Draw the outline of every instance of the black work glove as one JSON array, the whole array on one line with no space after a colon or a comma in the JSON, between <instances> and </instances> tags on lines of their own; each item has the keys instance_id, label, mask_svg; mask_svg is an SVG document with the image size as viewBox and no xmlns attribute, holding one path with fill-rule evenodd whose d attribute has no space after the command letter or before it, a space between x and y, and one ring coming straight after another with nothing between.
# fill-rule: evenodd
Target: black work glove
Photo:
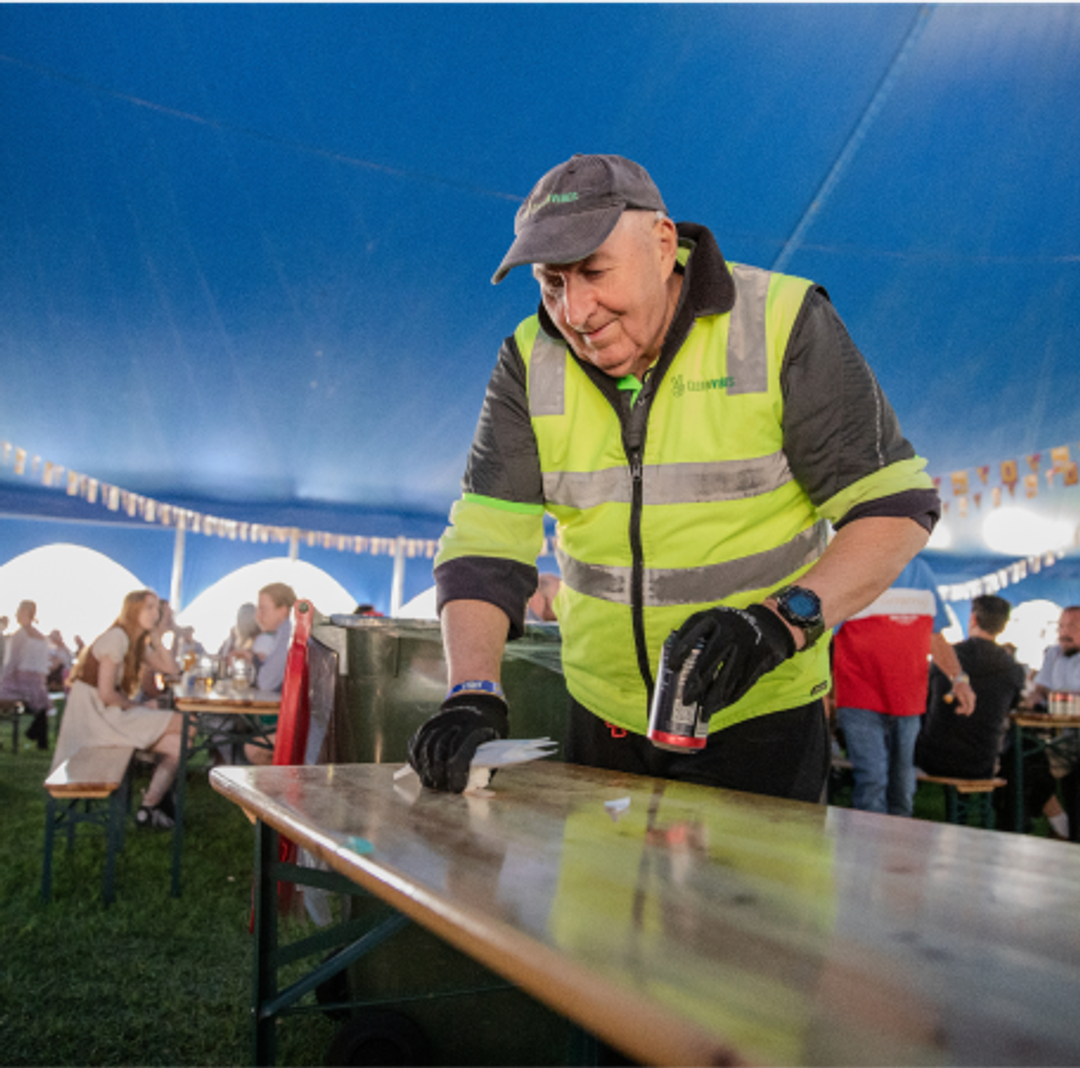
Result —
<instances>
[{"instance_id":1,"label":"black work glove","mask_svg":"<svg viewBox=\"0 0 1080 1068\"><path fill-rule=\"evenodd\" d=\"M707 717L742 698L761 677L796 653L795 641L785 623L767 607L756 603L744 610L721 606L699 612L689 617L677 631L669 653L672 669L679 670L692 650L700 644L702 648L696 662L685 679L682 698L686 704L701 703Z\"/></svg>"},{"instance_id":2,"label":"black work glove","mask_svg":"<svg viewBox=\"0 0 1080 1068\"><path fill-rule=\"evenodd\" d=\"M418 774L423 785L431 789L460 793L466 788L472 759L481 744L497 739L505 739L509 734L508 707L506 702L494 694L480 693L461 693L445 700L436 714L418 728L408 743L409 763Z\"/></svg>"}]
</instances>

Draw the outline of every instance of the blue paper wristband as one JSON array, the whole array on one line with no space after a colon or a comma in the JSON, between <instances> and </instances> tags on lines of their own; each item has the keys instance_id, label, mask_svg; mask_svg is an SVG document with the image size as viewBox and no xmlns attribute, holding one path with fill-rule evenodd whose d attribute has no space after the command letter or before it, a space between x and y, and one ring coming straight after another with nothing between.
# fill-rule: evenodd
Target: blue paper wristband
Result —
<instances>
[{"instance_id":1,"label":"blue paper wristband","mask_svg":"<svg viewBox=\"0 0 1080 1068\"><path fill-rule=\"evenodd\" d=\"M474 680L462 682L451 687L446 696L446 700L462 692L480 692L493 694L501 699L505 699L504 692L498 683L487 680Z\"/></svg>"}]
</instances>

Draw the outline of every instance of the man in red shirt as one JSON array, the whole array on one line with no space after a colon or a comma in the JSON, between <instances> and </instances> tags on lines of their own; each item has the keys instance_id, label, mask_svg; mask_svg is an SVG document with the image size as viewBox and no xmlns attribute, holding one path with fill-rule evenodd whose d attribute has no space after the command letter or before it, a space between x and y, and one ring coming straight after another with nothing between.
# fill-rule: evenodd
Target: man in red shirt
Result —
<instances>
[{"instance_id":1,"label":"man in red shirt","mask_svg":"<svg viewBox=\"0 0 1080 1068\"><path fill-rule=\"evenodd\" d=\"M929 566L917 556L906 566L892 586L864 610L847 620L835 633L833 669L838 726L842 729L855 780L853 807L866 811L911 816L915 788L914 749L926 703L930 656L951 682L960 715L971 715L975 707L975 694L954 650L941 632L950 624Z\"/></svg>"}]
</instances>

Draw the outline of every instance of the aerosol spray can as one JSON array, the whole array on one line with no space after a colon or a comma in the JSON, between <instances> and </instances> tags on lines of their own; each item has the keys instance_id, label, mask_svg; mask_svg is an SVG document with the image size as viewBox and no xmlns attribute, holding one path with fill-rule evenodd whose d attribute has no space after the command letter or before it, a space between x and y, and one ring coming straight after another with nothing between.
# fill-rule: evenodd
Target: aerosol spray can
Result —
<instances>
[{"instance_id":1,"label":"aerosol spray can","mask_svg":"<svg viewBox=\"0 0 1080 1068\"><path fill-rule=\"evenodd\" d=\"M676 672L670 666L671 650L675 635L673 631L662 647L657 680L650 712L647 736L655 747L678 752L691 753L705 748L708 732L708 718L704 716L701 704L685 704L682 699L683 686L701 651L700 645L689 652L680 670Z\"/></svg>"}]
</instances>

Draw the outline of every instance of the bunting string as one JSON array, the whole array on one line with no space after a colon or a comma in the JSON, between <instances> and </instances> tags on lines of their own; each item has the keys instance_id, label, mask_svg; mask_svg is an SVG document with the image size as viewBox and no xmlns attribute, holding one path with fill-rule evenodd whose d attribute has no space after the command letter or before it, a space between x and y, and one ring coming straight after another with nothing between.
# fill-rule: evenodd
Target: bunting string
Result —
<instances>
[{"instance_id":1,"label":"bunting string","mask_svg":"<svg viewBox=\"0 0 1080 1068\"><path fill-rule=\"evenodd\" d=\"M310 547L361 554L434 558L439 540L398 537L375 537L306 530L290 526L258 523L209 515L170 504L119 487L29 453L26 449L7 441L0 441L0 466L12 468L14 474L67 493L130 518L205 535L246 542L288 544L295 538ZM949 472L947 483L944 475L930 476L942 499L943 514L964 517L987 506L995 509L1021 489L1026 499L1035 498L1041 491L1040 474L1049 491L1059 482L1062 487L1080 486L1080 465L1072 458L1070 444L1024 455L1025 471L1017 457ZM1005 573L1014 574L1017 568L1035 569L1043 558L1028 558L964 585L966 589L980 583L986 593ZM554 539L544 538L542 556L554 553ZM950 599L968 599L966 595Z\"/></svg>"},{"instance_id":2,"label":"bunting string","mask_svg":"<svg viewBox=\"0 0 1080 1068\"><path fill-rule=\"evenodd\" d=\"M1023 455L1024 468L1016 457L950 472L947 485L951 492L951 498L945 491L945 481L941 476L931 477L942 499L943 515L953 514L963 519L986 506L997 509L1007 498L1014 498L1019 487L1026 499L1036 498L1041 491L1040 474L1048 492L1060 483L1061 487L1074 487L1080 484L1078 462L1072 458L1070 445L1064 444L1046 450ZM1030 556L963 583L938 586L939 593L946 602L968 601L977 596L996 593L1052 565L1064 557L1065 552L1061 550L1050 553Z\"/></svg>"},{"instance_id":3,"label":"bunting string","mask_svg":"<svg viewBox=\"0 0 1080 1068\"><path fill-rule=\"evenodd\" d=\"M1017 560L1010 564L980 577L963 583L939 585L938 592L944 602L970 601L978 596L997 593L1009 586L1022 581L1031 575L1038 574L1043 568L1052 566L1065 555L1061 550L1050 553L1037 555Z\"/></svg>"},{"instance_id":4,"label":"bunting string","mask_svg":"<svg viewBox=\"0 0 1080 1068\"><path fill-rule=\"evenodd\" d=\"M210 515L166 503L116 486L31 454L25 449L7 441L0 441L0 467L11 467L15 474L106 509L148 523L208 536L261 544L290 544L295 537L298 543L333 551L396 557L399 553L408 558L435 558L439 540L403 537L379 537L306 530L290 526L259 523ZM554 550L552 539L545 538L542 555L550 555Z\"/></svg>"},{"instance_id":5,"label":"bunting string","mask_svg":"<svg viewBox=\"0 0 1080 1068\"><path fill-rule=\"evenodd\" d=\"M1060 483L1061 487L1074 487L1080 484L1080 469L1077 461L1072 458L1070 445L1062 444L1045 451L1026 454L1023 458L1026 470L1016 457L950 472L947 483L943 476L932 476L934 484L942 498L943 515L955 514L965 518L973 508L978 512L986 503L992 508L1000 507L1006 494L1013 499L1019 487L1027 500L1037 497L1041 491L1041 475L1048 491ZM945 490L951 490L951 497Z\"/></svg>"}]
</instances>

